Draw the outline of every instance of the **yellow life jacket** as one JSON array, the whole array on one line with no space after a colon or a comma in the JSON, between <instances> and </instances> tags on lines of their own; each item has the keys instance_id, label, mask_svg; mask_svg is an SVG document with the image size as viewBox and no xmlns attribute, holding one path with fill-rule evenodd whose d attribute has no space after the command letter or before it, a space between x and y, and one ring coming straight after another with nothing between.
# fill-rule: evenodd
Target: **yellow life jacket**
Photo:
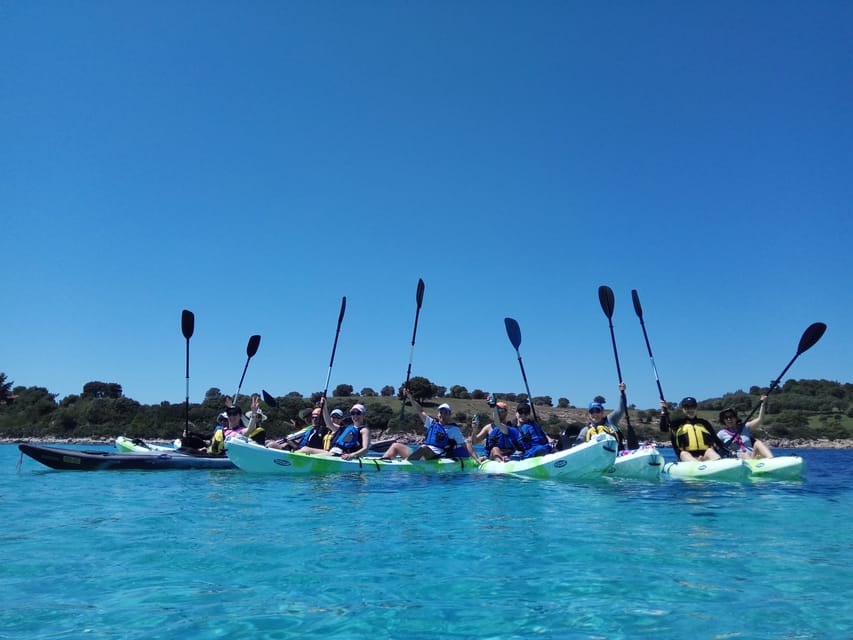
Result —
<instances>
[{"instance_id":1,"label":"yellow life jacket","mask_svg":"<svg viewBox=\"0 0 853 640\"><path fill-rule=\"evenodd\" d=\"M712 442L711 435L703 425L686 422L679 427L675 434L675 439L678 446L681 450L692 452L703 452L712 447Z\"/></svg>"},{"instance_id":2,"label":"yellow life jacket","mask_svg":"<svg viewBox=\"0 0 853 640\"><path fill-rule=\"evenodd\" d=\"M618 439L618 436L616 431L606 423L600 424L592 424L588 426L585 438L588 441L593 439L600 434L608 434L613 436Z\"/></svg>"},{"instance_id":3,"label":"yellow life jacket","mask_svg":"<svg viewBox=\"0 0 853 640\"><path fill-rule=\"evenodd\" d=\"M217 428L215 431L208 449L209 454L214 455L221 455L224 451L224 433L222 428Z\"/></svg>"}]
</instances>

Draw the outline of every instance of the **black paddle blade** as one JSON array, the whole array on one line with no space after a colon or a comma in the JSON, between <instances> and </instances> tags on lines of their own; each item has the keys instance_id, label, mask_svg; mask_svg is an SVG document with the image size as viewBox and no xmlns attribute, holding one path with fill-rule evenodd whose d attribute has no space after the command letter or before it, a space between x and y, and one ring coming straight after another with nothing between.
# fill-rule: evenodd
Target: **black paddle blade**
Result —
<instances>
[{"instance_id":1,"label":"black paddle blade","mask_svg":"<svg viewBox=\"0 0 853 640\"><path fill-rule=\"evenodd\" d=\"M260 343L261 337L260 335L252 335L249 340L247 346L246 353L249 358L253 357L257 352Z\"/></svg>"},{"instance_id":2,"label":"black paddle blade","mask_svg":"<svg viewBox=\"0 0 853 640\"><path fill-rule=\"evenodd\" d=\"M182 313L181 323L183 336L188 340L192 337L194 330L194 315L191 311L187 310L183 310Z\"/></svg>"},{"instance_id":3,"label":"black paddle blade","mask_svg":"<svg viewBox=\"0 0 853 640\"><path fill-rule=\"evenodd\" d=\"M514 348L518 350L521 343L521 335L520 328L516 320L507 316L504 321L506 329L507 335Z\"/></svg>"},{"instance_id":4,"label":"black paddle blade","mask_svg":"<svg viewBox=\"0 0 853 640\"><path fill-rule=\"evenodd\" d=\"M346 308L346 296L343 296L342 299L340 312L338 322L338 327L340 327L342 323L344 316Z\"/></svg>"},{"instance_id":5,"label":"black paddle blade","mask_svg":"<svg viewBox=\"0 0 853 640\"><path fill-rule=\"evenodd\" d=\"M266 390L262 390L262 396L264 401L268 406L273 407L278 407L278 403L276 399L272 396Z\"/></svg>"},{"instance_id":6,"label":"black paddle blade","mask_svg":"<svg viewBox=\"0 0 853 640\"><path fill-rule=\"evenodd\" d=\"M822 337L826 330L827 326L825 323L818 322L809 326L801 337L798 347L797 354L801 354L813 346Z\"/></svg>"},{"instance_id":7,"label":"black paddle blade","mask_svg":"<svg viewBox=\"0 0 853 640\"><path fill-rule=\"evenodd\" d=\"M605 285L599 287L598 293L601 306L605 314L608 318L612 318L614 307L614 295L612 289Z\"/></svg>"},{"instance_id":8,"label":"black paddle blade","mask_svg":"<svg viewBox=\"0 0 853 640\"><path fill-rule=\"evenodd\" d=\"M634 308L637 316L641 319L643 318L643 312L641 304L639 298L638 293L636 289L632 289L631 291Z\"/></svg>"},{"instance_id":9,"label":"black paddle blade","mask_svg":"<svg viewBox=\"0 0 853 640\"><path fill-rule=\"evenodd\" d=\"M419 310L422 305L425 287L424 281L419 278L416 294L416 299L417 307Z\"/></svg>"}]
</instances>

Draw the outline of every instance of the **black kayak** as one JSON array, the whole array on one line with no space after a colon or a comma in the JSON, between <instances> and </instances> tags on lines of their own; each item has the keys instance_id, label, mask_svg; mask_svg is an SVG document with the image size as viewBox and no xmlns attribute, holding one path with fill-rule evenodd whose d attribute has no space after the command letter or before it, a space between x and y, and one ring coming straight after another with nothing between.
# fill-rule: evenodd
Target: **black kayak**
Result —
<instances>
[{"instance_id":1,"label":"black kayak","mask_svg":"<svg viewBox=\"0 0 853 640\"><path fill-rule=\"evenodd\" d=\"M190 450L177 450L173 452L131 453L119 453L107 451L77 450L26 444L18 444L20 451L37 461L53 469L90 471L99 470L155 470L178 469L236 469L235 465L225 456L215 456Z\"/></svg>"}]
</instances>

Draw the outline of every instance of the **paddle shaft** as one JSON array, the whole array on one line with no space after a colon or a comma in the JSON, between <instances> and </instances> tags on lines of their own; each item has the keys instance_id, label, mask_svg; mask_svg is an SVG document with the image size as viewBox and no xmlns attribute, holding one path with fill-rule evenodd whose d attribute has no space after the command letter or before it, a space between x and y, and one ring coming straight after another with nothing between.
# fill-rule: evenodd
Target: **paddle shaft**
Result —
<instances>
[{"instance_id":1,"label":"paddle shaft","mask_svg":"<svg viewBox=\"0 0 853 640\"><path fill-rule=\"evenodd\" d=\"M410 354L404 387L407 388L410 378L413 360L419 316L423 300L425 286L423 280L419 279L416 292L416 308ZM405 414L406 398L403 394L400 416L400 420L403 421Z\"/></svg>"},{"instance_id":2,"label":"paddle shaft","mask_svg":"<svg viewBox=\"0 0 853 640\"><path fill-rule=\"evenodd\" d=\"M185 411L185 426L184 437L188 436L189 432L189 369L190 347L190 339L194 332L194 314L188 310L182 310L182 332L186 340L186 388Z\"/></svg>"},{"instance_id":3,"label":"paddle shaft","mask_svg":"<svg viewBox=\"0 0 853 640\"><path fill-rule=\"evenodd\" d=\"M343 296L342 298L340 311L332 350L330 359L329 368L323 394L324 399L326 397L328 389L338 341L340 331L346 308L346 296Z\"/></svg>"},{"instance_id":4,"label":"paddle shaft","mask_svg":"<svg viewBox=\"0 0 853 640\"><path fill-rule=\"evenodd\" d=\"M599 297L602 308L608 319L609 327L619 383L621 388L623 381L612 319L614 307L614 298L612 290L606 286L601 286L599 289ZM627 405L626 392L620 388L620 401L625 407L625 417L628 431L627 438L627 443L628 449L637 449L639 445L638 439L630 420L630 416Z\"/></svg>"},{"instance_id":5,"label":"paddle shaft","mask_svg":"<svg viewBox=\"0 0 853 640\"><path fill-rule=\"evenodd\" d=\"M516 352L528 399L534 420L538 423L538 419L529 386L521 355L519 349L521 342L521 334L520 327L517 321L512 318L507 317L505 320L505 326L508 337Z\"/></svg>"},{"instance_id":6,"label":"paddle shaft","mask_svg":"<svg viewBox=\"0 0 853 640\"><path fill-rule=\"evenodd\" d=\"M261 337L260 335L252 335L247 344L247 360L245 365L232 403L236 406L238 398L244 379L250 360L254 356L258 349Z\"/></svg>"},{"instance_id":7,"label":"paddle shaft","mask_svg":"<svg viewBox=\"0 0 853 640\"><path fill-rule=\"evenodd\" d=\"M632 297L635 310L640 322L645 342L650 359L659 393L659 397L661 401L665 401L657 369L644 322L643 313L637 290L632 290Z\"/></svg>"}]
</instances>

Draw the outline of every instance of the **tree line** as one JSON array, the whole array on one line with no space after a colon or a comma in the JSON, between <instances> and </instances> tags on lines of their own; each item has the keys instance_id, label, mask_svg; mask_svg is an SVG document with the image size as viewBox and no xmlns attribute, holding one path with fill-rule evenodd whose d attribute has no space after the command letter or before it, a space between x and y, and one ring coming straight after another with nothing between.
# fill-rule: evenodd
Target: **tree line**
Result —
<instances>
[{"instance_id":1,"label":"tree line","mask_svg":"<svg viewBox=\"0 0 853 640\"><path fill-rule=\"evenodd\" d=\"M0 438L33 438L48 437L74 439L107 438L123 435L153 439L170 440L181 434L188 423L192 431L202 433L210 430L225 405L225 395L217 388L208 389L202 403L172 403L165 401L155 405L144 405L123 395L122 386L118 383L94 381L85 384L81 394L73 394L60 399L43 387L14 387L4 372L0 374ZM781 438L816 438L844 439L853 437L853 384L821 380L789 380L770 396L764 430L770 436ZM357 393L350 384L338 384L329 398L329 407L347 410L355 400L367 406L370 426L377 433L419 432L423 427L411 409L400 415L402 383L397 389L390 385L383 386L378 393L368 386ZM306 398L296 391L276 398L273 405L262 405L269 418L267 431L271 437L281 437L302 425L306 416L323 395L319 391ZM486 400L488 393L478 389L471 391L461 385L444 387L417 375L409 380L408 389L422 405L432 399ZM743 417L756 405L758 396L766 392L767 388L753 387L747 393L741 390L699 402L699 411L716 412L733 406ZM657 410L638 410L631 405L632 420L651 426L643 432L655 434ZM513 402L529 400L524 394L497 393L498 399ZM548 431L560 429L559 420L551 414L541 420ZM537 396L531 400L537 407L555 407L550 396ZM559 409L572 409L567 398L560 398L555 406ZM241 396L238 402L248 410L249 396ZM470 417L461 413L454 417L461 423Z\"/></svg>"}]
</instances>

